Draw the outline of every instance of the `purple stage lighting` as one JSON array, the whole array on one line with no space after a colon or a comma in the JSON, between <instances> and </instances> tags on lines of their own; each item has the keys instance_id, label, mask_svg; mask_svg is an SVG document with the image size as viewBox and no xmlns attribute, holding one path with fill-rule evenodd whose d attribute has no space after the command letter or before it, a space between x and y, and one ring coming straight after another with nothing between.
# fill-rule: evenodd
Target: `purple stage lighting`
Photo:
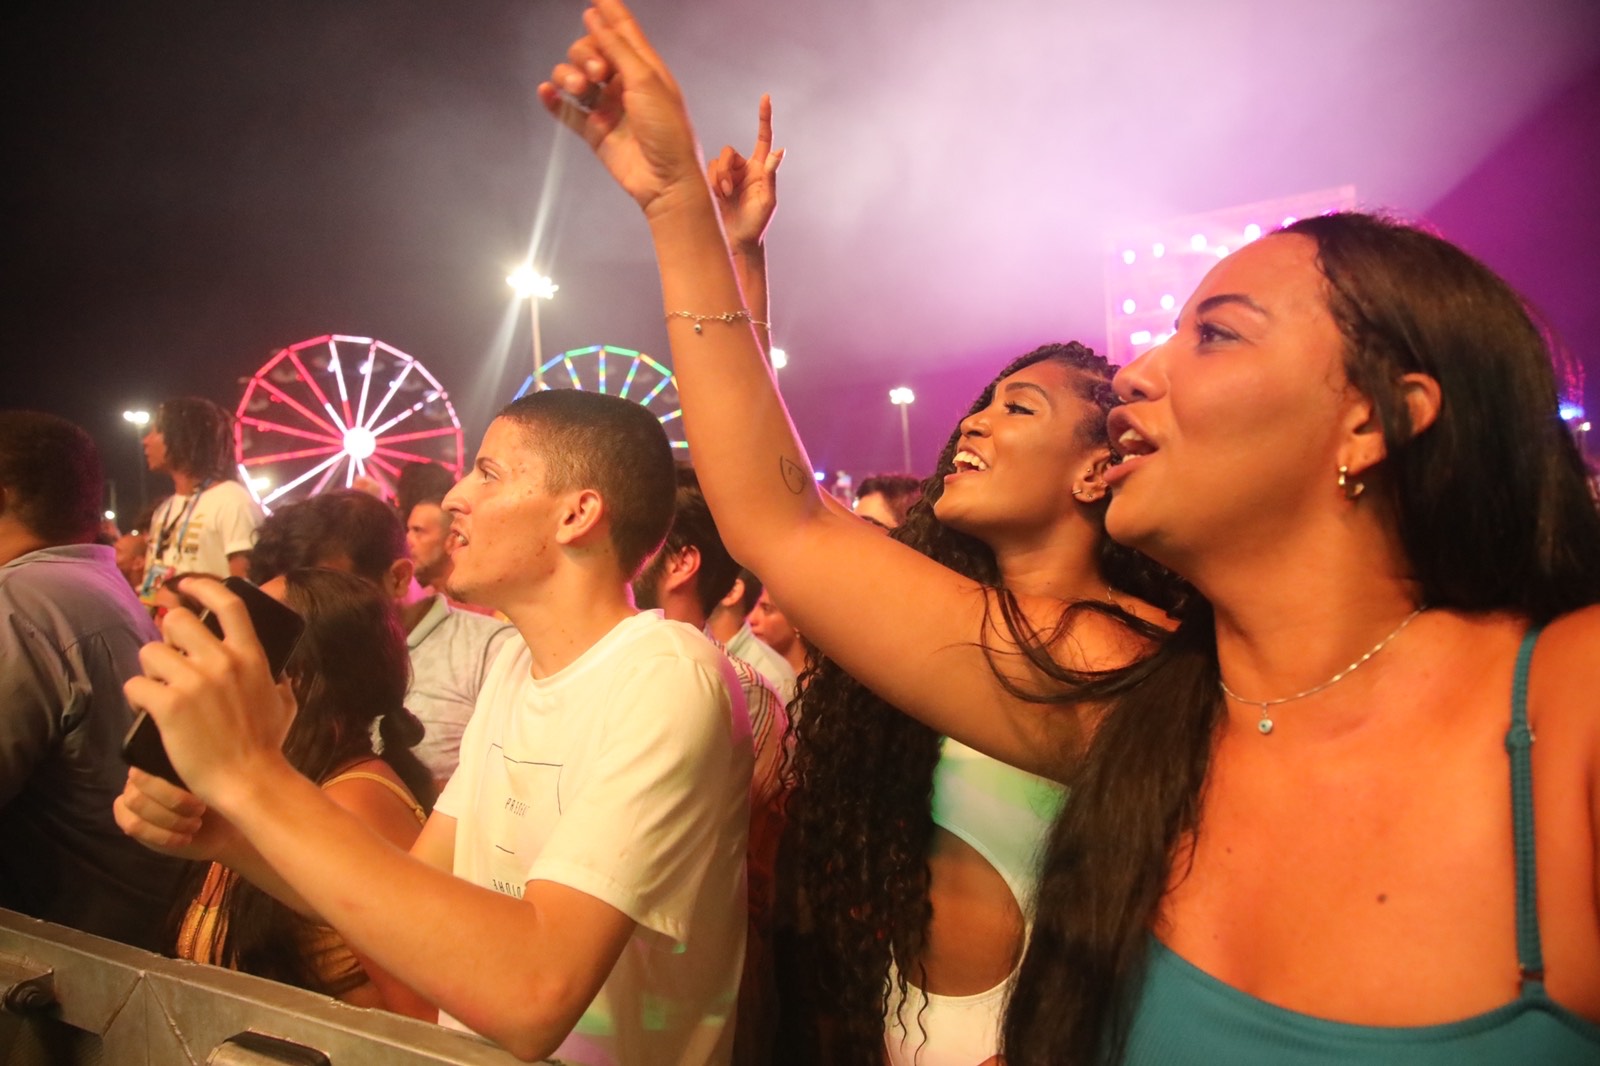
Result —
<instances>
[{"instance_id":1,"label":"purple stage lighting","mask_svg":"<svg viewBox=\"0 0 1600 1066\"><path fill-rule=\"evenodd\" d=\"M1219 258L1263 235L1264 220L1282 219L1284 226L1303 216L1355 208L1355 187L1344 186L1271 201L1227 208L1204 214L1170 219L1117 235L1103 259L1106 290L1107 356L1115 364L1124 364L1170 336L1175 312ZM1132 248L1151 248L1148 259L1132 255Z\"/></svg>"}]
</instances>

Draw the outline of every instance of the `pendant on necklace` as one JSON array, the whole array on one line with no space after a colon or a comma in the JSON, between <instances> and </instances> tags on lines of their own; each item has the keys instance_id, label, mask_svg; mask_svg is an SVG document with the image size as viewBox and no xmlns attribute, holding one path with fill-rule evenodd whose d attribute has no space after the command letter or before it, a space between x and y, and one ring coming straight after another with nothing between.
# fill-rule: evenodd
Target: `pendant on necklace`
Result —
<instances>
[{"instance_id":1,"label":"pendant on necklace","mask_svg":"<svg viewBox=\"0 0 1600 1066\"><path fill-rule=\"evenodd\" d=\"M1274 728L1274 723L1264 707L1263 713L1258 723L1258 731L1263 735L1270 734Z\"/></svg>"}]
</instances>

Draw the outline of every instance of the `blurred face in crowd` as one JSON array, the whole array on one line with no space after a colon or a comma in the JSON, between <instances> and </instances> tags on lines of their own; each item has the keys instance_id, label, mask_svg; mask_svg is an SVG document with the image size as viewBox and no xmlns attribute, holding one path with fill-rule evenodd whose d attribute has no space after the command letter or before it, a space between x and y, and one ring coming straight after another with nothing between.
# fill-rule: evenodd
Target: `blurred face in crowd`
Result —
<instances>
[{"instance_id":1,"label":"blurred face in crowd","mask_svg":"<svg viewBox=\"0 0 1600 1066\"><path fill-rule=\"evenodd\" d=\"M142 438L142 445L148 469L154 472L160 473L168 471L166 445L163 433L153 422L151 427Z\"/></svg>"},{"instance_id":2,"label":"blurred face in crowd","mask_svg":"<svg viewBox=\"0 0 1600 1066\"><path fill-rule=\"evenodd\" d=\"M406 538L409 551L415 567L416 577L421 585L430 586L449 575L451 564L449 541L452 516L438 504L420 503L413 507L407 519Z\"/></svg>"},{"instance_id":3,"label":"blurred face in crowd","mask_svg":"<svg viewBox=\"0 0 1600 1066\"><path fill-rule=\"evenodd\" d=\"M788 655L799 635L780 609L774 605L767 591L763 590L748 620L753 633L760 639L781 654Z\"/></svg>"},{"instance_id":4,"label":"blurred face in crowd","mask_svg":"<svg viewBox=\"0 0 1600 1066\"><path fill-rule=\"evenodd\" d=\"M857 515L870 519L892 530L899 525L899 520L884 493L870 493L857 498L853 509Z\"/></svg>"},{"instance_id":5,"label":"blurred face in crowd","mask_svg":"<svg viewBox=\"0 0 1600 1066\"><path fill-rule=\"evenodd\" d=\"M119 570L128 580L131 586L137 589L142 583L145 571L148 541L145 535L139 532L132 532L119 536L114 544L116 564Z\"/></svg>"}]
</instances>

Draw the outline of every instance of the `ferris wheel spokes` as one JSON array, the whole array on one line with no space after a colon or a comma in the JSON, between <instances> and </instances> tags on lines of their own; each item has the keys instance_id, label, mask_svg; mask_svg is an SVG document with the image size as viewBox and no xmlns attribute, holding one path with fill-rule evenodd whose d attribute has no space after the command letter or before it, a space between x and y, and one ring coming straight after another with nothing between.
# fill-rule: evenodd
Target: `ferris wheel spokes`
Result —
<instances>
[{"instance_id":1,"label":"ferris wheel spokes","mask_svg":"<svg viewBox=\"0 0 1600 1066\"><path fill-rule=\"evenodd\" d=\"M659 395L671 382L671 378L664 378L647 394L643 400L639 401L642 405L647 405Z\"/></svg>"},{"instance_id":2,"label":"ferris wheel spokes","mask_svg":"<svg viewBox=\"0 0 1600 1066\"><path fill-rule=\"evenodd\" d=\"M237 419L241 424L266 431L342 446L342 438L332 436L325 432L320 433L301 429L254 416L242 415Z\"/></svg>"},{"instance_id":3,"label":"ferris wheel spokes","mask_svg":"<svg viewBox=\"0 0 1600 1066\"><path fill-rule=\"evenodd\" d=\"M328 444L317 447L299 450L252 457L244 461L241 465L246 466L256 466L317 456L323 456L342 450L342 445L336 444Z\"/></svg>"},{"instance_id":4,"label":"ferris wheel spokes","mask_svg":"<svg viewBox=\"0 0 1600 1066\"><path fill-rule=\"evenodd\" d=\"M442 427L433 429L402 434L391 434L385 438L390 444L430 438L454 433L453 427Z\"/></svg>"},{"instance_id":5,"label":"ferris wheel spokes","mask_svg":"<svg viewBox=\"0 0 1600 1066\"><path fill-rule=\"evenodd\" d=\"M307 420L324 428L333 436L341 439L344 431L342 427L338 428L326 422L318 415L286 393L264 377L260 377L256 381L263 389L307 418ZM332 420L337 424L337 416Z\"/></svg>"},{"instance_id":6,"label":"ferris wheel spokes","mask_svg":"<svg viewBox=\"0 0 1600 1066\"><path fill-rule=\"evenodd\" d=\"M372 378L372 369L375 363L378 343L375 339L369 343L366 359L361 368L362 386L355 417L354 424L368 425L365 419L365 414ZM343 379L341 374L341 389L343 389Z\"/></svg>"},{"instance_id":7,"label":"ferris wheel spokes","mask_svg":"<svg viewBox=\"0 0 1600 1066\"><path fill-rule=\"evenodd\" d=\"M384 395L365 424L364 428L369 428L381 415L383 411L409 375L411 371L416 365L414 361L408 361L390 384Z\"/></svg>"},{"instance_id":8,"label":"ferris wheel spokes","mask_svg":"<svg viewBox=\"0 0 1600 1066\"><path fill-rule=\"evenodd\" d=\"M344 458L344 453L340 451L292 480L274 489L260 500L264 506L270 506L271 503L318 474L326 470L328 474L319 485L318 492L335 471L338 463Z\"/></svg>"},{"instance_id":9,"label":"ferris wheel spokes","mask_svg":"<svg viewBox=\"0 0 1600 1066\"><path fill-rule=\"evenodd\" d=\"M292 349L286 349L285 353L300 375L300 379L309 387L340 434L344 432L348 423L348 403L345 404L346 419L341 419L324 392L301 361L297 352Z\"/></svg>"},{"instance_id":10,"label":"ferris wheel spokes","mask_svg":"<svg viewBox=\"0 0 1600 1066\"><path fill-rule=\"evenodd\" d=\"M593 381L597 391L636 402L650 410L668 431L669 442L674 450L687 450L688 444L682 437L681 413L671 369L643 352L611 345L592 345L556 354L544 362L538 375L528 375L512 399L519 399L534 391L536 378L540 380L539 387L548 391L552 386L551 371L560 368L572 389L586 390L585 379ZM621 369L610 364L620 358L629 361L619 389L614 394L609 389ZM585 359L592 359L594 368L588 369L584 364ZM633 395L636 388L644 392L642 396Z\"/></svg>"},{"instance_id":11,"label":"ferris wheel spokes","mask_svg":"<svg viewBox=\"0 0 1600 1066\"><path fill-rule=\"evenodd\" d=\"M374 435L385 433L389 429L410 417L423 409L427 406L428 400L423 399L416 402L412 406L382 425L370 430Z\"/></svg>"},{"instance_id":12,"label":"ferris wheel spokes","mask_svg":"<svg viewBox=\"0 0 1600 1066\"><path fill-rule=\"evenodd\" d=\"M425 456L416 453L382 446L378 446L374 451L374 455L381 455L389 459L410 462L424 462L431 461Z\"/></svg>"}]
</instances>

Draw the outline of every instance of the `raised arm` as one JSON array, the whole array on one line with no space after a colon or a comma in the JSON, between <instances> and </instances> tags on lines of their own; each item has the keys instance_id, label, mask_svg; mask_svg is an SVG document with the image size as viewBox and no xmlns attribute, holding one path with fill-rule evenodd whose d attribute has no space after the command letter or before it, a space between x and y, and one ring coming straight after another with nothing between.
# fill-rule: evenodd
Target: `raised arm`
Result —
<instances>
[{"instance_id":1,"label":"raised arm","mask_svg":"<svg viewBox=\"0 0 1600 1066\"><path fill-rule=\"evenodd\" d=\"M777 205L776 174L786 152L773 149L771 97L763 93L758 108L758 128L754 147L747 159L728 145L707 167L707 180L717 202L734 268L761 347L770 356L771 345L770 306L764 237Z\"/></svg>"},{"instance_id":2,"label":"raised arm","mask_svg":"<svg viewBox=\"0 0 1600 1066\"><path fill-rule=\"evenodd\" d=\"M1008 762L1043 771L1059 768L1061 717L1009 696L995 680L978 644L986 616L984 589L852 518L827 507L779 396L736 279L713 193L708 187L690 121L673 77L621 0L600 0L584 15L588 32L538 90L547 109L585 139L612 175L645 211L658 261L674 369L692 455L721 532L733 554L762 577L811 641L887 700L929 725ZM1026 685L1038 681L1019 662L1015 676ZM989 642L1004 647L1005 637L991 632ZM1037 621L1049 630L1053 617Z\"/></svg>"}]
</instances>

